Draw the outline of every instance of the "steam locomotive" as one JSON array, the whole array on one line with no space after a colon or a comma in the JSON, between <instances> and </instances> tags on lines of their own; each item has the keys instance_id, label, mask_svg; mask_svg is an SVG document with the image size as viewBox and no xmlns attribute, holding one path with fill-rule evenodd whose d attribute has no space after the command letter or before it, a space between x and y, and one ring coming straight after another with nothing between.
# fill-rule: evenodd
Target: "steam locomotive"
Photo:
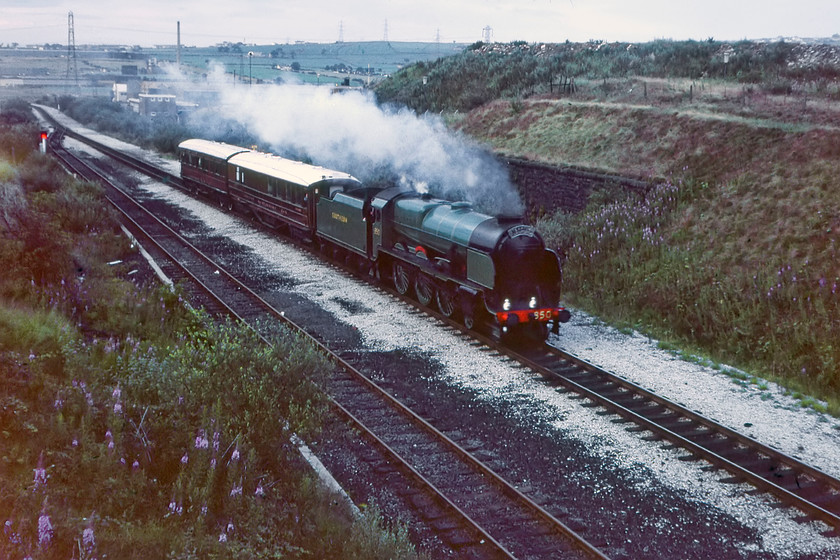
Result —
<instances>
[{"instance_id":1,"label":"steam locomotive","mask_svg":"<svg viewBox=\"0 0 840 560\"><path fill-rule=\"evenodd\" d=\"M191 138L179 144L182 182L187 190L210 197L229 210L246 210L264 223L312 243L333 256L340 256L367 271L393 283L399 294L412 295L424 306L436 306L444 316L460 319L468 329L488 324L493 335L542 341L571 317L567 309L559 306L561 275L558 256L546 247L538 232L519 218L494 217L474 211L468 202L451 202L415 192L405 186L369 186L348 174L233 145Z\"/></svg>"}]
</instances>

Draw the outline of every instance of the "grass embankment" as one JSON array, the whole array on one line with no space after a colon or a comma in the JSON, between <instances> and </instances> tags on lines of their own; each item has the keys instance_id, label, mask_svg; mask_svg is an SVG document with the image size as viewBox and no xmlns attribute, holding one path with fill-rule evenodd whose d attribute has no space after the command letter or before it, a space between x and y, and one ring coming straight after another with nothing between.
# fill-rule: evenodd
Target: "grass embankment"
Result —
<instances>
[{"instance_id":1,"label":"grass embankment","mask_svg":"<svg viewBox=\"0 0 840 560\"><path fill-rule=\"evenodd\" d=\"M829 124L793 124L789 118L726 114L710 107L683 105L642 106L561 100L495 102L462 117L457 126L499 152L554 164L572 164L631 176L664 178L645 198L629 194L595 196L588 210L576 216L557 215L543 218L540 225L553 245L567 255L564 271L564 289L571 302L607 319L635 326L750 370L755 375L781 381L790 388L828 401L833 414L840 413L840 268L837 249L840 230L840 128Z\"/></svg>"},{"instance_id":2,"label":"grass embankment","mask_svg":"<svg viewBox=\"0 0 840 560\"><path fill-rule=\"evenodd\" d=\"M390 532L374 508L359 520L352 517L319 488L310 471L302 466L291 436L316 434L324 403L317 385L330 366L308 343L281 329L268 347L247 329L233 324L216 325L156 282L138 285L128 263L135 252L114 221L97 186L72 180L48 158L32 152L38 128L17 122L0 133L0 373L0 519L5 523L0 545L1 558L417 558L402 527Z\"/></svg>"}]
</instances>

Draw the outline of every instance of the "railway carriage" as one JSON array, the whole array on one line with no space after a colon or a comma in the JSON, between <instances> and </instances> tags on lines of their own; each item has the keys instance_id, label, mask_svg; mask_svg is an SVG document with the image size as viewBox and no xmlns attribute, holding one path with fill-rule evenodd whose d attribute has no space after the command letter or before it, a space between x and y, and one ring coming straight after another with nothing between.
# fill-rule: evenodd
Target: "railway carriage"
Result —
<instances>
[{"instance_id":1,"label":"railway carriage","mask_svg":"<svg viewBox=\"0 0 840 560\"><path fill-rule=\"evenodd\" d=\"M228 144L197 139L190 139L179 143L179 158L181 165L181 175L185 188L193 192L207 196L221 203L227 201L228 193L228 160L234 155L249 151L244 148Z\"/></svg>"},{"instance_id":2,"label":"railway carriage","mask_svg":"<svg viewBox=\"0 0 840 560\"><path fill-rule=\"evenodd\" d=\"M487 323L500 334L509 333L544 341L550 325L555 330L570 318L568 311L559 306L561 274L558 260L533 227L516 218L494 217L474 211L469 203L447 201L420 194L402 187L369 187L348 174L252 150L204 140L186 140L179 146L183 180L186 187L212 196L228 209L240 208L250 212L267 225L283 229L320 246L325 252L352 258L360 269L377 273L381 277L390 279L399 293L414 295L424 306L436 305L445 316L459 316L470 329L478 322Z\"/></svg>"},{"instance_id":3,"label":"railway carriage","mask_svg":"<svg viewBox=\"0 0 840 560\"><path fill-rule=\"evenodd\" d=\"M349 174L223 143L190 138L178 145L182 178L186 188L217 200L221 206L231 210L237 207L247 210L267 225L284 229L310 239L316 235L317 202L323 192L327 197L338 191L360 189L362 184Z\"/></svg>"},{"instance_id":4,"label":"railway carriage","mask_svg":"<svg viewBox=\"0 0 840 560\"><path fill-rule=\"evenodd\" d=\"M260 220L273 227L287 227L294 233L310 239L316 234L317 202L321 195L348 189L361 188L361 183L349 174L303 163L256 151L236 153L228 161L228 192L231 204L249 209Z\"/></svg>"}]
</instances>

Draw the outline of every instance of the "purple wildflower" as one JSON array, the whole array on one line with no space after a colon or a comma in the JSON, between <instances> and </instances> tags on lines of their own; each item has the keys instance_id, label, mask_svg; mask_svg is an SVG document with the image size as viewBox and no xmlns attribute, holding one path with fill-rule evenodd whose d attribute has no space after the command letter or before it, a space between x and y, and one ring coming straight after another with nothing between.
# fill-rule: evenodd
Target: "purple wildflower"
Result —
<instances>
[{"instance_id":1,"label":"purple wildflower","mask_svg":"<svg viewBox=\"0 0 840 560\"><path fill-rule=\"evenodd\" d=\"M5 523L4 528L4 532L8 537L9 542L12 544L21 544L22 540L20 536L14 529L12 520L8 519Z\"/></svg>"},{"instance_id":2,"label":"purple wildflower","mask_svg":"<svg viewBox=\"0 0 840 560\"><path fill-rule=\"evenodd\" d=\"M93 517L91 517L87 527L84 529L82 537L82 542L86 552L89 554L92 553L95 547L95 538L93 526Z\"/></svg>"},{"instance_id":3,"label":"purple wildflower","mask_svg":"<svg viewBox=\"0 0 840 560\"><path fill-rule=\"evenodd\" d=\"M41 486L45 486L47 481L46 470L43 468L35 468L34 471L34 479L35 489L37 489Z\"/></svg>"},{"instance_id":4,"label":"purple wildflower","mask_svg":"<svg viewBox=\"0 0 840 560\"><path fill-rule=\"evenodd\" d=\"M181 459L181 463L185 465L187 464L189 460L188 455L185 451L185 453Z\"/></svg>"},{"instance_id":5,"label":"purple wildflower","mask_svg":"<svg viewBox=\"0 0 840 560\"><path fill-rule=\"evenodd\" d=\"M34 473L34 487L33 491L37 490L41 487L46 485L47 481L47 477L46 470L44 466L44 457L43 450L39 456L37 465L35 469L33 469Z\"/></svg>"},{"instance_id":6,"label":"purple wildflower","mask_svg":"<svg viewBox=\"0 0 840 560\"><path fill-rule=\"evenodd\" d=\"M48 514L43 510L38 521L38 542L40 547L47 547L50 543L54 533Z\"/></svg>"}]
</instances>

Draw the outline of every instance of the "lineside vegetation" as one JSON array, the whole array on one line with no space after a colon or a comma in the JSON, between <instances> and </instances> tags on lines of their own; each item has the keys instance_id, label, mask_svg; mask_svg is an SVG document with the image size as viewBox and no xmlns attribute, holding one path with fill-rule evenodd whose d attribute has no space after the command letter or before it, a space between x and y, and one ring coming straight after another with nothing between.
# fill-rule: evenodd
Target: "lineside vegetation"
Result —
<instances>
[{"instance_id":1,"label":"lineside vegetation","mask_svg":"<svg viewBox=\"0 0 840 560\"><path fill-rule=\"evenodd\" d=\"M38 130L25 103L4 103L0 136L0 342L0 517L5 527L0 539L0 557L9 559L96 558L418 558L403 526L386 522L374 506L357 519L324 492L298 454L292 434L307 438L317 434L325 402L319 387L331 366L313 347L285 329L276 329L272 345L265 345L249 330L231 323L215 324L204 313L189 308L177 293L153 281L136 281L137 251L120 231L98 186L70 179L51 159L35 152Z\"/></svg>"}]
</instances>

